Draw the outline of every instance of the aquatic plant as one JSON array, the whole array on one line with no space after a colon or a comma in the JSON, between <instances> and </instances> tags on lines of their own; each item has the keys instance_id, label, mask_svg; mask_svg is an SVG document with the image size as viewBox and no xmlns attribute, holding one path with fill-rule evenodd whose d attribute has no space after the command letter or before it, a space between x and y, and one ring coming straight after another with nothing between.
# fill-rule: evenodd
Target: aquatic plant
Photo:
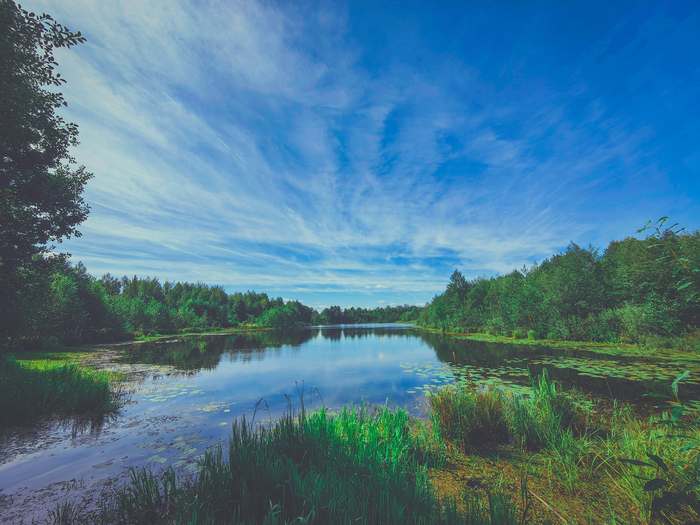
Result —
<instances>
[{"instance_id":1,"label":"aquatic plant","mask_svg":"<svg viewBox=\"0 0 700 525\"><path fill-rule=\"evenodd\" d=\"M574 392L558 392L554 383L549 379L545 368L537 381L531 376L532 390L530 394L507 396L499 390L478 391L473 387L460 387L448 386L431 393L429 397L432 419L437 432L446 440L454 441L467 450L475 450L485 446L516 440L529 450L538 450L544 447L557 447L566 439L565 434L581 435L591 420L591 410L582 397Z\"/></svg>"},{"instance_id":2,"label":"aquatic plant","mask_svg":"<svg viewBox=\"0 0 700 525\"><path fill-rule=\"evenodd\" d=\"M112 412L120 407L123 400L123 393L108 373L88 369L73 363L43 361L30 366L10 357L0 357L0 426L15 423L38 417L53 415L65 416L77 414Z\"/></svg>"},{"instance_id":3,"label":"aquatic plant","mask_svg":"<svg viewBox=\"0 0 700 525\"><path fill-rule=\"evenodd\" d=\"M195 478L178 482L172 469L159 478L145 470L132 470L130 482L117 493L102 517L104 522L129 523L221 523L407 523L446 524L467 522L488 525L525 523L527 518L504 492L489 493L487 504L473 495L464 495L468 503L466 513L459 510L457 502L448 498L442 502L430 488L425 469L416 460L416 444L409 429L407 413L380 408L373 411L363 405L344 409L338 414L331 414L325 408L309 414L303 409L297 417L292 417L291 411L269 428L260 427L256 431L243 419L233 423L227 454L220 448L207 452Z\"/></svg>"}]
</instances>

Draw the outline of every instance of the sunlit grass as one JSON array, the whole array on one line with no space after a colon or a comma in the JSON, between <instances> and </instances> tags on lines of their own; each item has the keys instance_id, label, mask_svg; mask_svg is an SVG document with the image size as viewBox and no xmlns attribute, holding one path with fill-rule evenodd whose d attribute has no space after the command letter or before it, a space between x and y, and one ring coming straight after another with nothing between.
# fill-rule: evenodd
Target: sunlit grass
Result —
<instances>
[{"instance_id":1,"label":"sunlit grass","mask_svg":"<svg viewBox=\"0 0 700 525\"><path fill-rule=\"evenodd\" d=\"M22 362L10 357L2 357L0 361L0 425L8 425L46 416L58 415L63 416L92 413L103 413L116 410L121 404L121 396L118 385L114 385L108 373L91 370L70 362L40 361Z\"/></svg>"}]
</instances>

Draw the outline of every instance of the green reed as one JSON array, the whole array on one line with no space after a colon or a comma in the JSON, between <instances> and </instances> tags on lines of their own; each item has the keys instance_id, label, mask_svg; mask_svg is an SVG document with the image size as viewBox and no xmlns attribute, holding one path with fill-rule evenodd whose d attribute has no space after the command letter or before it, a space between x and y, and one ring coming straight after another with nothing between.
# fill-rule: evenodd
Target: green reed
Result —
<instances>
[{"instance_id":1,"label":"green reed","mask_svg":"<svg viewBox=\"0 0 700 525\"><path fill-rule=\"evenodd\" d=\"M195 478L178 481L172 468L159 478L145 470L131 471L131 482L115 495L102 517L108 523L328 523L435 524L470 523L499 524L520 523L517 507L506 495L499 492L490 495L488 503L469 495L466 515L453 500L441 501L430 487L425 468L415 459L426 451L418 451L405 411L380 408L371 410L364 405L342 409L338 415L323 409L310 413L304 410L295 418L290 412L268 428L259 428L255 431L243 419L233 423L226 455L222 447L206 453Z\"/></svg>"},{"instance_id":2,"label":"green reed","mask_svg":"<svg viewBox=\"0 0 700 525\"><path fill-rule=\"evenodd\" d=\"M445 387L431 394L429 400L433 422L437 432L443 439L453 441L466 450L475 450L488 445L502 444L517 441L528 450L537 450L547 447L557 447L569 442L567 432L578 436L585 432L591 420L591 409L583 398L573 393L558 392L553 382L549 380L545 369L538 381L532 380L532 394L525 396L515 395L509 396L498 390L478 392L472 388Z\"/></svg>"},{"instance_id":3,"label":"green reed","mask_svg":"<svg viewBox=\"0 0 700 525\"><path fill-rule=\"evenodd\" d=\"M30 367L10 357L0 358L0 426L16 423L39 417L55 415L64 416L91 413L102 413L114 411L120 406L122 396L118 386L111 384L109 373L90 370L71 363L58 363L46 361Z\"/></svg>"}]
</instances>

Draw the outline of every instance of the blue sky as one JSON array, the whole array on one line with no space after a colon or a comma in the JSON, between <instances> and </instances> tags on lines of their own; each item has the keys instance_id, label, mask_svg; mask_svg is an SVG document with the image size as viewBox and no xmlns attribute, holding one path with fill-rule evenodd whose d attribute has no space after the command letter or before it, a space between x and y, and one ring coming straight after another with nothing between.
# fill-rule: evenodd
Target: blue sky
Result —
<instances>
[{"instance_id":1,"label":"blue sky","mask_svg":"<svg viewBox=\"0 0 700 525\"><path fill-rule=\"evenodd\" d=\"M81 144L73 155L95 175L83 194L92 209L79 237L58 245L97 276L107 273L223 285L228 292L254 290L320 307L425 303L442 290L456 267L468 278L508 272L560 252L572 241L604 249L610 241L632 235L649 220L667 215L693 231L700 224L700 4L692 1L470 2L395 2L121 1L34 0L21 2L28 10L51 13L57 21L86 35L88 42L56 55L65 84L65 118L79 124Z\"/></svg>"}]
</instances>

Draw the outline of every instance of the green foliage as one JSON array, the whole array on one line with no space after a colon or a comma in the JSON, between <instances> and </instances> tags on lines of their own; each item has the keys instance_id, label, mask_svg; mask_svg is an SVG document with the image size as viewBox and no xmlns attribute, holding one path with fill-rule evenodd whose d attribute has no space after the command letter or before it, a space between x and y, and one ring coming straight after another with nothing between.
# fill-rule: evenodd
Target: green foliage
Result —
<instances>
[{"instance_id":1,"label":"green foliage","mask_svg":"<svg viewBox=\"0 0 700 525\"><path fill-rule=\"evenodd\" d=\"M431 410L430 415L437 433L443 442L454 442L461 448L465 450L477 450L489 444L509 442L512 437L508 417L507 401L500 392L479 393L469 389L443 388L430 395L429 400Z\"/></svg>"},{"instance_id":2,"label":"green foliage","mask_svg":"<svg viewBox=\"0 0 700 525\"><path fill-rule=\"evenodd\" d=\"M592 413L585 401L574 393L557 392L545 369L537 382L531 378L533 388L531 396L508 396L497 390L478 392L468 388L445 387L430 395L431 416L436 430L444 441L452 441L465 450L477 450L485 446L508 442L515 440L528 450L537 450L547 447L558 448L568 439L568 435L580 435L590 423Z\"/></svg>"},{"instance_id":3,"label":"green foliage","mask_svg":"<svg viewBox=\"0 0 700 525\"><path fill-rule=\"evenodd\" d=\"M73 235L78 236L77 226L85 220L89 209L81 195L85 184L92 176L82 167L72 169L73 160L69 154L69 148L77 145L77 125L65 122L55 111L66 104L56 88L66 81L55 70L54 49L76 45L85 39L78 33L73 33L44 14L40 16L27 12L11 0L0 0L0 131L0 260L0 336L5 344L24 324L21 316L34 297L34 284L45 274L50 263L42 259L49 249L47 245Z\"/></svg>"},{"instance_id":4,"label":"green foliage","mask_svg":"<svg viewBox=\"0 0 700 525\"><path fill-rule=\"evenodd\" d=\"M325 324L347 324L370 323L413 322L418 322L422 309L416 306L402 305L404 306L393 306L379 307L372 309L358 308L354 307L342 309L338 306L332 306L323 310L320 315L313 320L312 324L324 325Z\"/></svg>"},{"instance_id":5,"label":"green foliage","mask_svg":"<svg viewBox=\"0 0 700 525\"><path fill-rule=\"evenodd\" d=\"M117 409L121 403L121 396L118 389L110 388L110 376L103 372L90 371L73 364L44 362L31 367L11 358L0 356L0 426L16 423L39 417L57 414L66 416L76 414L109 412Z\"/></svg>"},{"instance_id":6,"label":"green foliage","mask_svg":"<svg viewBox=\"0 0 700 525\"><path fill-rule=\"evenodd\" d=\"M418 324L434 328L469 326L480 327L493 335L511 334L516 338L545 336L549 339L581 341L624 342L660 346L685 345L685 334L693 333L700 324L700 311L697 292L700 288L700 232L688 233L681 229L660 230L665 221L661 220L654 228L654 234L643 240L632 238L611 242L601 257L593 247L582 248L573 243L565 251L531 267L488 279L482 278L467 282L457 270L452 276L445 292L435 296L420 314Z\"/></svg>"},{"instance_id":7,"label":"green foliage","mask_svg":"<svg viewBox=\"0 0 700 525\"><path fill-rule=\"evenodd\" d=\"M685 371L674 379L670 386L671 395L659 394L654 395L668 400L669 404L664 407L668 410L661 419L655 420L656 424L667 429L671 433L665 433L664 438L670 444L675 443L677 451L673 456L667 458L668 464L660 455L644 451L647 461L627 458L618 458L621 463L643 468L645 476L636 476L646 481L642 488L644 492L655 493L650 506L652 511L671 510L677 509L682 504L687 505L700 515L700 500L695 489L700 485L700 443L697 432L700 427L700 420L697 409L691 408L683 404L679 397L679 384L690 375L690 371ZM650 477L646 477L650 469L654 471ZM644 443L638 443L642 448L646 448Z\"/></svg>"}]
</instances>

